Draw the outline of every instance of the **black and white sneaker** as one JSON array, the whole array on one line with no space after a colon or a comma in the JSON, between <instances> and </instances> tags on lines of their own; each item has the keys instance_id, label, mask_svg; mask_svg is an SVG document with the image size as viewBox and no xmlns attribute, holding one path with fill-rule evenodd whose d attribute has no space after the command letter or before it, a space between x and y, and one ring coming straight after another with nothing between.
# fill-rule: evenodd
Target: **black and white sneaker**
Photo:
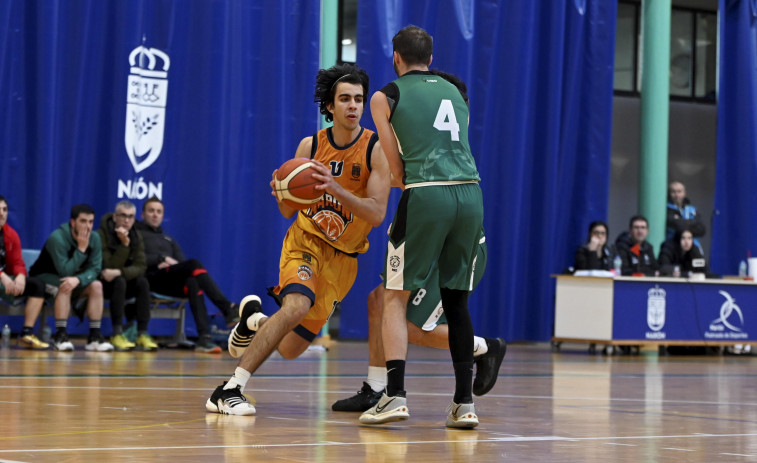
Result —
<instances>
[{"instance_id":1,"label":"black and white sneaker","mask_svg":"<svg viewBox=\"0 0 757 463\"><path fill-rule=\"evenodd\" d=\"M240 324L244 324L248 329L254 332L255 331L249 323L249 318L254 314L262 311L262 303L260 297L253 294L254 295L249 295L243 298L239 305L239 310Z\"/></svg>"},{"instance_id":2,"label":"black and white sneaker","mask_svg":"<svg viewBox=\"0 0 757 463\"><path fill-rule=\"evenodd\" d=\"M244 352L251 342L251 341L255 334L248 336L242 336L238 333L237 329L239 325L238 323L231 331L229 335L228 342L228 350L230 355L234 358L238 358L242 356Z\"/></svg>"},{"instance_id":3,"label":"black and white sneaker","mask_svg":"<svg viewBox=\"0 0 757 463\"><path fill-rule=\"evenodd\" d=\"M102 352L110 352L114 351L114 346L110 342L106 341L102 334L97 335L89 337L85 348L87 351Z\"/></svg>"},{"instance_id":4,"label":"black and white sneaker","mask_svg":"<svg viewBox=\"0 0 757 463\"><path fill-rule=\"evenodd\" d=\"M253 415L257 412L255 408L242 393L240 385L230 389L223 389L227 383L225 380L224 383L216 388L211 396L206 403L206 411L223 414L245 416Z\"/></svg>"},{"instance_id":5,"label":"black and white sneaker","mask_svg":"<svg viewBox=\"0 0 757 463\"><path fill-rule=\"evenodd\" d=\"M52 343L55 350L60 351L74 351L74 346L70 341L68 337L66 332L58 331L60 332L56 332L52 339Z\"/></svg>"},{"instance_id":6,"label":"black and white sneaker","mask_svg":"<svg viewBox=\"0 0 757 463\"><path fill-rule=\"evenodd\" d=\"M229 353L232 357L237 358L241 357L247 347L250 343L255 334L255 330L249 324L249 320L252 315L262 311L261 299L256 295L248 295L239 303L239 321L230 332L228 340L228 347Z\"/></svg>"},{"instance_id":7,"label":"black and white sneaker","mask_svg":"<svg viewBox=\"0 0 757 463\"><path fill-rule=\"evenodd\" d=\"M332 411L363 412L376 405L381 398L383 391L374 392L367 382L363 382L363 387L354 396L336 401L332 406Z\"/></svg>"},{"instance_id":8,"label":"black and white sneaker","mask_svg":"<svg viewBox=\"0 0 757 463\"><path fill-rule=\"evenodd\" d=\"M486 339L488 349L486 353L474 359L476 366L476 375L473 383L472 392L477 396L483 395L490 391L495 384L497 380L501 364L505 356L507 347L505 340L500 337L495 339Z\"/></svg>"}]
</instances>

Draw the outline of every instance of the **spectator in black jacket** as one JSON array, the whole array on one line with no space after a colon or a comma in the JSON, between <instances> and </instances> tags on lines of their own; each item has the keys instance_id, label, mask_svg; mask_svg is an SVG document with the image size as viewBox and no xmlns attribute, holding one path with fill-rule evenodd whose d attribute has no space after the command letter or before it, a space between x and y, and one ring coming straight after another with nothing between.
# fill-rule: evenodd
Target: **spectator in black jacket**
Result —
<instances>
[{"instance_id":1,"label":"spectator in black jacket","mask_svg":"<svg viewBox=\"0 0 757 463\"><path fill-rule=\"evenodd\" d=\"M687 277L694 273L700 273L708 275L709 271L704 257L698 247L694 245L694 240L693 233L687 229L675 233L674 237L664 242L660 250L659 261L661 269L661 274L676 277Z\"/></svg>"},{"instance_id":2,"label":"spectator in black jacket","mask_svg":"<svg viewBox=\"0 0 757 463\"><path fill-rule=\"evenodd\" d=\"M137 222L136 227L143 239L147 266L146 274L151 290L163 294L176 297L188 297L190 307L196 323L199 337L195 350L210 353L220 353L221 349L210 339L208 319L203 291L223 314L227 325L232 326L239 321L237 305L229 301L205 269L198 259L187 259L178 243L170 236L164 232L161 226L164 216L164 205L160 199L154 197L147 200L143 205L142 216L143 222Z\"/></svg>"},{"instance_id":3,"label":"spectator in black jacket","mask_svg":"<svg viewBox=\"0 0 757 463\"><path fill-rule=\"evenodd\" d=\"M607 245L609 230L607 224L602 221L594 221L589 226L589 234L586 242L579 246L575 253L575 270L610 270L613 264L612 261L615 254L614 249Z\"/></svg>"},{"instance_id":4,"label":"spectator in black jacket","mask_svg":"<svg viewBox=\"0 0 757 463\"><path fill-rule=\"evenodd\" d=\"M636 215L630 219L629 226L629 231L621 233L616 240L616 249L622 260L621 274L625 276L636 274L642 274L648 276L655 276L659 269L652 245L646 241L648 234L648 221L644 216Z\"/></svg>"}]
</instances>

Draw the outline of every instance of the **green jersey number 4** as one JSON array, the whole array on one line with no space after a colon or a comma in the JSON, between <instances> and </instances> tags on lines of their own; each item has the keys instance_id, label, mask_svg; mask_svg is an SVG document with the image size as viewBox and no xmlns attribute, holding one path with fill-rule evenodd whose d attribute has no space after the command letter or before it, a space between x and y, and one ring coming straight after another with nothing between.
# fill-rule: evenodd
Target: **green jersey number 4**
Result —
<instances>
[{"instance_id":1,"label":"green jersey number 4","mask_svg":"<svg viewBox=\"0 0 757 463\"><path fill-rule=\"evenodd\" d=\"M450 131L451 141L459 141L459 125L456 118L452 101L448 99L443 99L439 107L433 126L436 129L440 131Z\"/></svg>"}]
</instances>

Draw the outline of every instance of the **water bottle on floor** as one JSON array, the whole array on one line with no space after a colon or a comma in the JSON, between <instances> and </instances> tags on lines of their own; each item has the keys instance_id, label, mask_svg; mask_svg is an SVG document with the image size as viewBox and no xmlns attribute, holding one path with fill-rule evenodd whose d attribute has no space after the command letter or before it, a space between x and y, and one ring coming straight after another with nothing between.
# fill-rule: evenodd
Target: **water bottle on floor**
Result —
<instances>
[{"instance_id":1,"label":"water bottle on floor","mask_svg":"<svg viewBox=\"0 0 757 463\"><path fill-rule=\"evenodd\" d=\"M8 324L5 324L2 330L2 348L7 350L10 346L11 335L11 331Z\"/></svg>"},{"instance_id":2,"label":"water bottle on floor","mask_svg":"<svg viewBox=\"0 0 757 463\"><path fill-rule=\"evenodd\" d=\"M45 323L44 327L42 329L42 334L41 332L42 340L43 342L50 343L51 341L52 334L51 332L51 328Z\"/></svg>"}]
</instances>

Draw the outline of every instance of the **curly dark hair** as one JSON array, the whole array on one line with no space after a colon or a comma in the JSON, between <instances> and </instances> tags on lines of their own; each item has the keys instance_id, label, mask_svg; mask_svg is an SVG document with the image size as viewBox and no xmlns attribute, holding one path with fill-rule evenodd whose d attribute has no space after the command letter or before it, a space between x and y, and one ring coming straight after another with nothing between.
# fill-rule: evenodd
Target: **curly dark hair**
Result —
<instances>
[{"instance_id":1,"label":"curly dark hair","mask_svg":"<svg viewBox=\"0 0 757 463\"><path fill-rule=\"evenodd\" d=\"M325 116L327 122L333 121L333 116L327 108L328 105L334 102L337 83L342 82L361 85L363 88L363 97L368 98L369 80L368 74L362 68L350 63L343 64L334 66L327 69L322 69L317 72L314 96L314 102L319 104L320 113Z\"/></svg>"}]
</instances>

